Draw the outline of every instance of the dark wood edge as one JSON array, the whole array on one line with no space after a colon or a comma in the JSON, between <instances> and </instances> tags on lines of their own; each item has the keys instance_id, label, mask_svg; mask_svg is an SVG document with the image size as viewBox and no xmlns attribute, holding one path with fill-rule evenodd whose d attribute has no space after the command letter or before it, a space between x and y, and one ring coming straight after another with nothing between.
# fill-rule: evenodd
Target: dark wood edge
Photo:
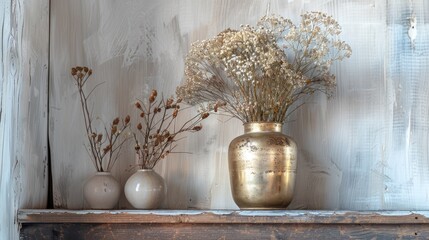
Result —
<instances>
[{"instance_id":1,"label":"dark wood edge","mask_svg":"<svg viewBox=\"0 0 429 240\"><path fill-rule=\"evenodd\" d=\"M260 224L429 224L429 211L368 211L364 212L354 211L313 211L291 210L261 211L239 211L217 210L115 210L111 211L97 210L47 210L23 209L18 211L18 222L23 224L28 223L172 223L211 224L215 223L220 224L224 223L233 224L253 223Z\"/></svg>"}]
</instances>

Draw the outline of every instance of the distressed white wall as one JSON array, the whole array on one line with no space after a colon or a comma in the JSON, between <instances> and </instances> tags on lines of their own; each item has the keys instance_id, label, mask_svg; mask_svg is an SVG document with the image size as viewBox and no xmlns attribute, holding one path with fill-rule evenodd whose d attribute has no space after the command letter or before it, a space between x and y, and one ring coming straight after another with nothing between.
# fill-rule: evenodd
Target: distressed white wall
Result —
<instances>
[{"instance_id":1,"label":"distressed white wall","mask_svg":"<svg viewBox=\"0 0 429 240\"><path fill-rule=\"evenodd\" d=\"M18 239L18 226L16 220L17 208L46 208L48 193L47 125L48 121L48 64L49 42L49 0L2 0L0 4L0 24L1 28L0 37L1 44L0 53L0 171L0 239Z\"/></svg>"},{"instance_id":2,"label":"distressed white wall","mask_svg":"<svg viewBox=\"0 0 429 240\"><path fill-rule=\"evenodd\" d=\"M93 82L105 82L94 95L95 114L106 119L132 112L132 100L154 87L168 95L172 94L182 79L185 56L192 42L208 38L229 27L235 28L244 23L254 24L266 11L269 2L271 11L298 21L301 11L320 10L333 15L343 27L343 37L353 48L352 58L334 66L333 71L338 76L338 86L335 99L328 100L323 96L313 96L303 108L293 113L284 131L298 142L299 150L298 176L295 197L290 209L353 209L357 210L388 209L429 209L429 163L428 154L429 114L428 63L429 37L428 32L429 2L424 0L360 0L301 0L241 1L229 0L139 1L127 0L121 1L81 0L75 1L57 0L51 2L50 121L50 136L53 170L55 207L77 209L85 207L82 195L82 187L85 181L94 171L84 148L84 134L77 93L69 74L70 66L87 65L94 69ZM220 117L214 117L205 123L205 129L197 135L193 135L181 143L183 151L192 151L193 155L172 155L156 168L167 180L168 198L163 207L172 208L237 208L231 199L227 167L227 148L230 141L242 132L240 122ZM134 156L130 151L124 154L114 173L124 183L132 171L128 170ZM409 19L414 14L417 19L417 31L414 50L408 37ZM123 197L119 208L129 207Z\"/></svg>"}]
</instances>

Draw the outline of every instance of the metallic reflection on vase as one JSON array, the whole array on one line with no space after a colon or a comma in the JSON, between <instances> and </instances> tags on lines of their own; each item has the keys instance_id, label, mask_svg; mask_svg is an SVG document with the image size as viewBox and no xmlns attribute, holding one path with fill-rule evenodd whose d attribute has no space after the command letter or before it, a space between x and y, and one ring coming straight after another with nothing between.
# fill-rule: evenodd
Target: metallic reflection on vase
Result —
<instances>
[{"instance_id":1,"label":"metallic reflection on vase","mask_svg":"<svg viewBox=\"0 0 429 240\"><path fill-rule=\"evenodd\" d=\"M295 142L281 132L282 124L276 123L253 122L244 124L245 134L236 138L230 143L228 155L231 189L235 203L242 209L279 209L286 208L292 200L294 188L297 162L297 148Z\"/></svg>"}]
</instances>

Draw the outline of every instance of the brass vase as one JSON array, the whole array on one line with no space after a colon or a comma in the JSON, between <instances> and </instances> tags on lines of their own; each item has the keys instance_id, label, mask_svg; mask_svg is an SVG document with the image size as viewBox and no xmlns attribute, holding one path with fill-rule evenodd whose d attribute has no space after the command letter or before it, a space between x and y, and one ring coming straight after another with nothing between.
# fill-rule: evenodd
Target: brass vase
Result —
<instances>
[{"instance_id":1,"label":"brass vase","mask_svg":"<svg viewBox=\"0 0 429 240\"><path fill-rule=\"evenodd\" d=\"M230 181L233 198L236 204L242 209L282 209L287 207L292 200L294 188L297 162L297 148L295 142L289 137L282 133L282 123L252 122L244 124L244 134L236 138L230 143L228 154Z\"/></svg>"}]
</instances>

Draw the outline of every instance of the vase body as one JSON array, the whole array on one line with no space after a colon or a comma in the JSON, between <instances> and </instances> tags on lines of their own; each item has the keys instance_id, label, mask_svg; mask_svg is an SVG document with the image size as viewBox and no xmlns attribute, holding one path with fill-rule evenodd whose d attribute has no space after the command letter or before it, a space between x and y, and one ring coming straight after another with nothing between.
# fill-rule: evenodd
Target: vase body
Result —
<instances>
[{"instance_id":1,"label":"vase body","mask_svg":"<svg viewBox=\"0 0 429 240\"><path fill-rule=\"evenodd\" d=\"M110 172L98 172L87 181L84 187L84 196L86 201L91 209L112 209L116 207L118 203L121 191L120 185L118 181L114 178Z\"/></svg>"},{"instance_id":2,"label":"vase body","mask_svg":"<svg viewBox=\"0 0 429 240\"><path fill-rule=\"evenodd\" d=\"M137 209L157 209L162 203L164 199L166 190L165 183L164 179L152 169L140 169L129 178L126 183L124 189L125 195L127 199L132 206Z\"/></svg>"},{"instance_id":3,"label":"vase body","mask_svg":"<svg viewBox=\"0 0 429 240\"><path fill-rule=\"evenodd\" d=\"M229 146L228 157L231 189L234 201L242 209L282 209L287 207L293 198L297 161L297 148L295 143L291 138L281 133L282 124L276 123L253 122L244 124L245 133L231 141Z\"/></svg>"}]
</instances>

